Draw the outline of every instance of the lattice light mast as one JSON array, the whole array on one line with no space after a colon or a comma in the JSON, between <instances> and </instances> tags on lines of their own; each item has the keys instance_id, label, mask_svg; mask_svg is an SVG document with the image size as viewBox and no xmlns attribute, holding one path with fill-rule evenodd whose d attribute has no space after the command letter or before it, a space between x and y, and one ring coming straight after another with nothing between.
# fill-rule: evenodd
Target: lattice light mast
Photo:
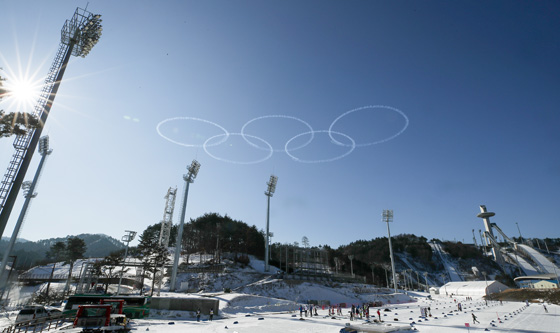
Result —
<instances>
[{"instance_id":1,"label":"lattice light mast","mask_svg":"<svg viewBox=\"0 0 560 333\"><path fill-rule=\"evenodd\" d=\"M179 259L181 252L182 235L183 231L186 210L188 194L189 186L190 183L193 183L199 171L200 167L200 163L194 159L191 164L187 169L189 174L183 176L185 183L185 191L184 193L180 219L180 223L177 235L175 247L174 260L170 282L170 291L176 291L176 279Z\"/></svg>"},{"instance_id":2,"label":"lattice light mast","mask_svg":"<svg viewBox=\"0 0 560 333\"><path fill-rule=\"evenodd\" d=\"M158 243L166 248L169 246L169 242L172 225L173 213L174 211L177 188L172 188L170 187L165 197L166 201L164 211L163 218L161 222L161 226L160 235ZM162 267L157 273L158 289L157 294L160 295L161 286L163 281L164 266L162 262Z\"/></svg>"},{"instance_id":3,"label":"lattice light mast","mask_svg":"<svg viewBox=\"0 0 560 333\"><path fill-rule=\"evenodd\" d=\"M11 253L15 244L20 230L27 215L28 210L31 203L31 200L37 196L35 192L41 173L47 158L52 153L52 149L49 149L49 136L45 136L40 139L39 146L39 152L42 157L39 164L36 172L33 181L29 182L23 182L22 186L24 190L24 194L25 200L18 219L15 226L8 246L4 253L2 261L0 265L0 281L3 281L3 277L10 253Z\"/></svg>"},{"instance_id":4,"label":"lattice light mast","mask_svg":"<svg viewBox=\"0 0 560 333\"><path fill-rule=\"evenodd\" d=\"M269 243L270 235L269 228L270 206L270 199L273 195L275 191L277 183L278 177L274 175L271 175L269 181L267 184L267 191L264 192L267 197L267 219L266 230L265 263L265 272L269 272Z\"/></svg>"},{"instance_id":5,"label":"lattice light mast","mask_svg":"<svg viewBox=\"0 0 560 333\"><path fill-rule=\"evenodd\" d=\"M66 21L61 31L61 40L58 52L46 78L37 103L34 108L34 114L39 119L42 126L34 130L30 130L24 135L20 135L15 138L13 145L15 150L3 179L0 183L0 236L2 236L8 221L34 152L37 147L42 130L49 114L71 55L85 57L99 40L102 30L100 15L95 15L81 8L77 8L72 18Z\"/></svg>"},{"instance_id":6,"label":"lattice light mast","mask_svg":"<svg viewBox=\"0 0 560 333\"><path fill-rule=\"evenodd\" d=\"M166 200L160 233L159 244L165 247L169 247L169 243L170 235L172 227L172 222L176 196L177 188L172 188L170 187L165 197Z\"/></svg>"}]
</instances>

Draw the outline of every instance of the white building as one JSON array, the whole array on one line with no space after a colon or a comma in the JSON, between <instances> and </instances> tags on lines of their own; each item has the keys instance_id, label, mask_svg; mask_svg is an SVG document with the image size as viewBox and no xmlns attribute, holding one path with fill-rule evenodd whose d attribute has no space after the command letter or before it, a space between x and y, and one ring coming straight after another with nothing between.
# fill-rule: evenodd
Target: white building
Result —
<instances>
[{"instance_id":1,"label":"white building","mask_svg":"<svg viewBox=\"0 0 560 333\"><path fill-rule=\"evenodd\" d=\"M511 288L497 281L494 280L490 281L469 281L453 282L449 282L442 286L439 290L440 295L452 296L484 296L503 291Z\"/></svg>"}]
</instances>

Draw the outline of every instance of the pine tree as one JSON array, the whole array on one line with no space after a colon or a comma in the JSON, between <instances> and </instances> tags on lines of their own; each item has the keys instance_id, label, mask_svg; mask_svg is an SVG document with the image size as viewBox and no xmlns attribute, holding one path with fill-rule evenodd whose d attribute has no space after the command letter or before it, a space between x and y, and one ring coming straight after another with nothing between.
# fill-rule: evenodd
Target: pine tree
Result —
<instances>
[{"instance_id":1,"label":"pine tree","mask_svg":"<svg viewBox=\"0 0 560 333\"><path fill-rule=\"evenodd\" d=\"M40 127L40 122L38 118L32 114L15 112L5 114L4 110L0 110L0 138L4 137L8 137L12 135L25 135L30 130L35 129Z\"/></svg>"}]
</instances>

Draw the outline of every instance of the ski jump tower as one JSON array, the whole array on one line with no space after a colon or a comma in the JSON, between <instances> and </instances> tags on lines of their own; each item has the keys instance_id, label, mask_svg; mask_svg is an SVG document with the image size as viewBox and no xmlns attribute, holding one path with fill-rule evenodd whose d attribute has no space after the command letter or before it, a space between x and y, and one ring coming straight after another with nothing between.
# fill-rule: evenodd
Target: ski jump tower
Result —
<instances>
[{"instance_id":1,"label":"ski jump tower","mask_svg":"<svg viewBox=\"0 0 560 333\"><path fill-rule=\"evenodd\" d=\"M31 161L33 154L37 147L43 127L47 119L67 66L71 55L85 57L99 40L102 30L100 15L95 15L81 8L77 8L72 18L66 21L61 31L61 39L58 52L46 78L38 101L34 108L34 115L38 117L42 126L23 135L18 135L15 139L13 145L15 149L5 175L0 183L0 236L2 236L7 224L18 194Z\"/></svg>"},{"instance_id":2,"label":"ski jump tower","mask_svg":"<svg viewBox=\"0 0 560 333\"><path fill-rule=\"evenodd\" d=\"M481 214L480 212L476 217L482 218L484 223L485 229L485 233L484 231L485 238L490 238L491 241L485 243L491 243L492 247L492 252L494 259L499 265L503 267L504 260L502 256L498 245L493 234L492 225L490 221L490 217L495 216L495 212L488 212L485 205L480 205Z\"/></svg>"}]
</instances>

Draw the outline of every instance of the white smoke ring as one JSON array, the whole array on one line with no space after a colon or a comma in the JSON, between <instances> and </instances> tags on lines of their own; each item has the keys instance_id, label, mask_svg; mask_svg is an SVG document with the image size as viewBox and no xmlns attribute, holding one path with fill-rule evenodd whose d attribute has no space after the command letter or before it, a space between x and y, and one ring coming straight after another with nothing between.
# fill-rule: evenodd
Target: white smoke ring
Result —
<instances>
[{"instance_id":1,"label":"white smoke ring","mask_svg":"<svg viewBox=\"0 0 560 333\"><path fill-rule=\"evenodd\" d=\"M225 136L222 140L216 143L207 146L216 146L226 141L230 134L226 129L219 125L213 122L203 119L192 117L175 117L173 118L169 118L162 121L155 127L159 135L166 140L175 144L187 147L191 147L202 148L205 144L189 144L176 141L166 136L161 132L160 127L165 123L176 120L193 120L202 122L210 124L215 126L224 132L224 134L219 134Z\"/></svg>"},{"instance_id":2,"label":"white smoke ring","mask_svg":"<svg viewBox=\"0 0 560 333\"><path fill-rule=\"evenodd\" d=\"M303 135L312 134L309 132L305 132L297 135L287 141L285 146L285 150L288 155L294 160L298 162L305 163L323 163L335 161L343 158L350 154L356 147L355 141L350 137L346 134L334 131L328 130L318 130L313 133L328 133L330 137L332 133L344 136L353 144L349 145L342 145L351 147L349 151L348 151L343 154L333 158L320 160L305 160L298 158L291 154L289 148L288 150L288 145L295 139Z\"/></svg>"},{"instance_id":3,"label":"white smoke ring","mask_svg":"<svg viewBox=\"0 0 560 333\"><path fill-rule=\"evenodd\" d=\"M208 146L216 146L216 144L210 145L207 143L213 139L222 136L226 136L226 134L219 134L214 136L207 139L202 146L205 152L211 157L219 161L227 162L227 163L247 165L252 164L257 164L265 161L269 159L273 154L273 149L271 145L266 141L256 136L245 134L245 136L259 140L269 147L269 152L267 156L259 160L246 162L230 160L218 157L210 153L207 148ZM228 133L228 137L231 135L238 135L242 136L242 133ZM226 141L224 140L219 142L222 143Z\"/></svg>"},{"instance_id":4,"label":"white smoke ring","mask_svg":"<svg viewBox=\"0 0 560 333\"><path fill-rule=\"evenodd\" d=\"M348 146L350 145L344 144L333 138L332 133L337 133L332 130L335 124L342 118L351 113L359 111L366 109L374 109L379 108L388 109L396 112L400 114L405 120L405 124L401 130L395 134L389 137L379 140L373 142L356 144L355 147L362 147L369 146L389 141L395 138L404 132L407 128L409 124L409 120L407 116L400 110L393 107L382 105L368 105L370 106L365 106L354 109L346 112L339 116L333 121L329 127L328 132L331 139L337 144L341 146Z\"/></svg>"},{"instance_id":5,"label":"white smoke ring","mask_svg":"<svg viewBox=\"0 0 560 333\"><path fill-rule=\"evenodd\" d=\"M314 131L310 124L299 118L291 116L283 115L267 115L265 116L257 117L250 120L245 123L242 127L240 133L244 140L249 144L254 147L263 150L267 150L247 140L245 132L245 128L251 123L258 120L270 118L282 118L295 120L300 122L309 128L309 132L311 136L309 140L303 144L295 148L293 148L289 151L294 151L302 148L306 146L311 143L314 137ZM283 149L278 149L272 151L276 152L285 152L285 148Z\"/></svg>"}]
</instances>

